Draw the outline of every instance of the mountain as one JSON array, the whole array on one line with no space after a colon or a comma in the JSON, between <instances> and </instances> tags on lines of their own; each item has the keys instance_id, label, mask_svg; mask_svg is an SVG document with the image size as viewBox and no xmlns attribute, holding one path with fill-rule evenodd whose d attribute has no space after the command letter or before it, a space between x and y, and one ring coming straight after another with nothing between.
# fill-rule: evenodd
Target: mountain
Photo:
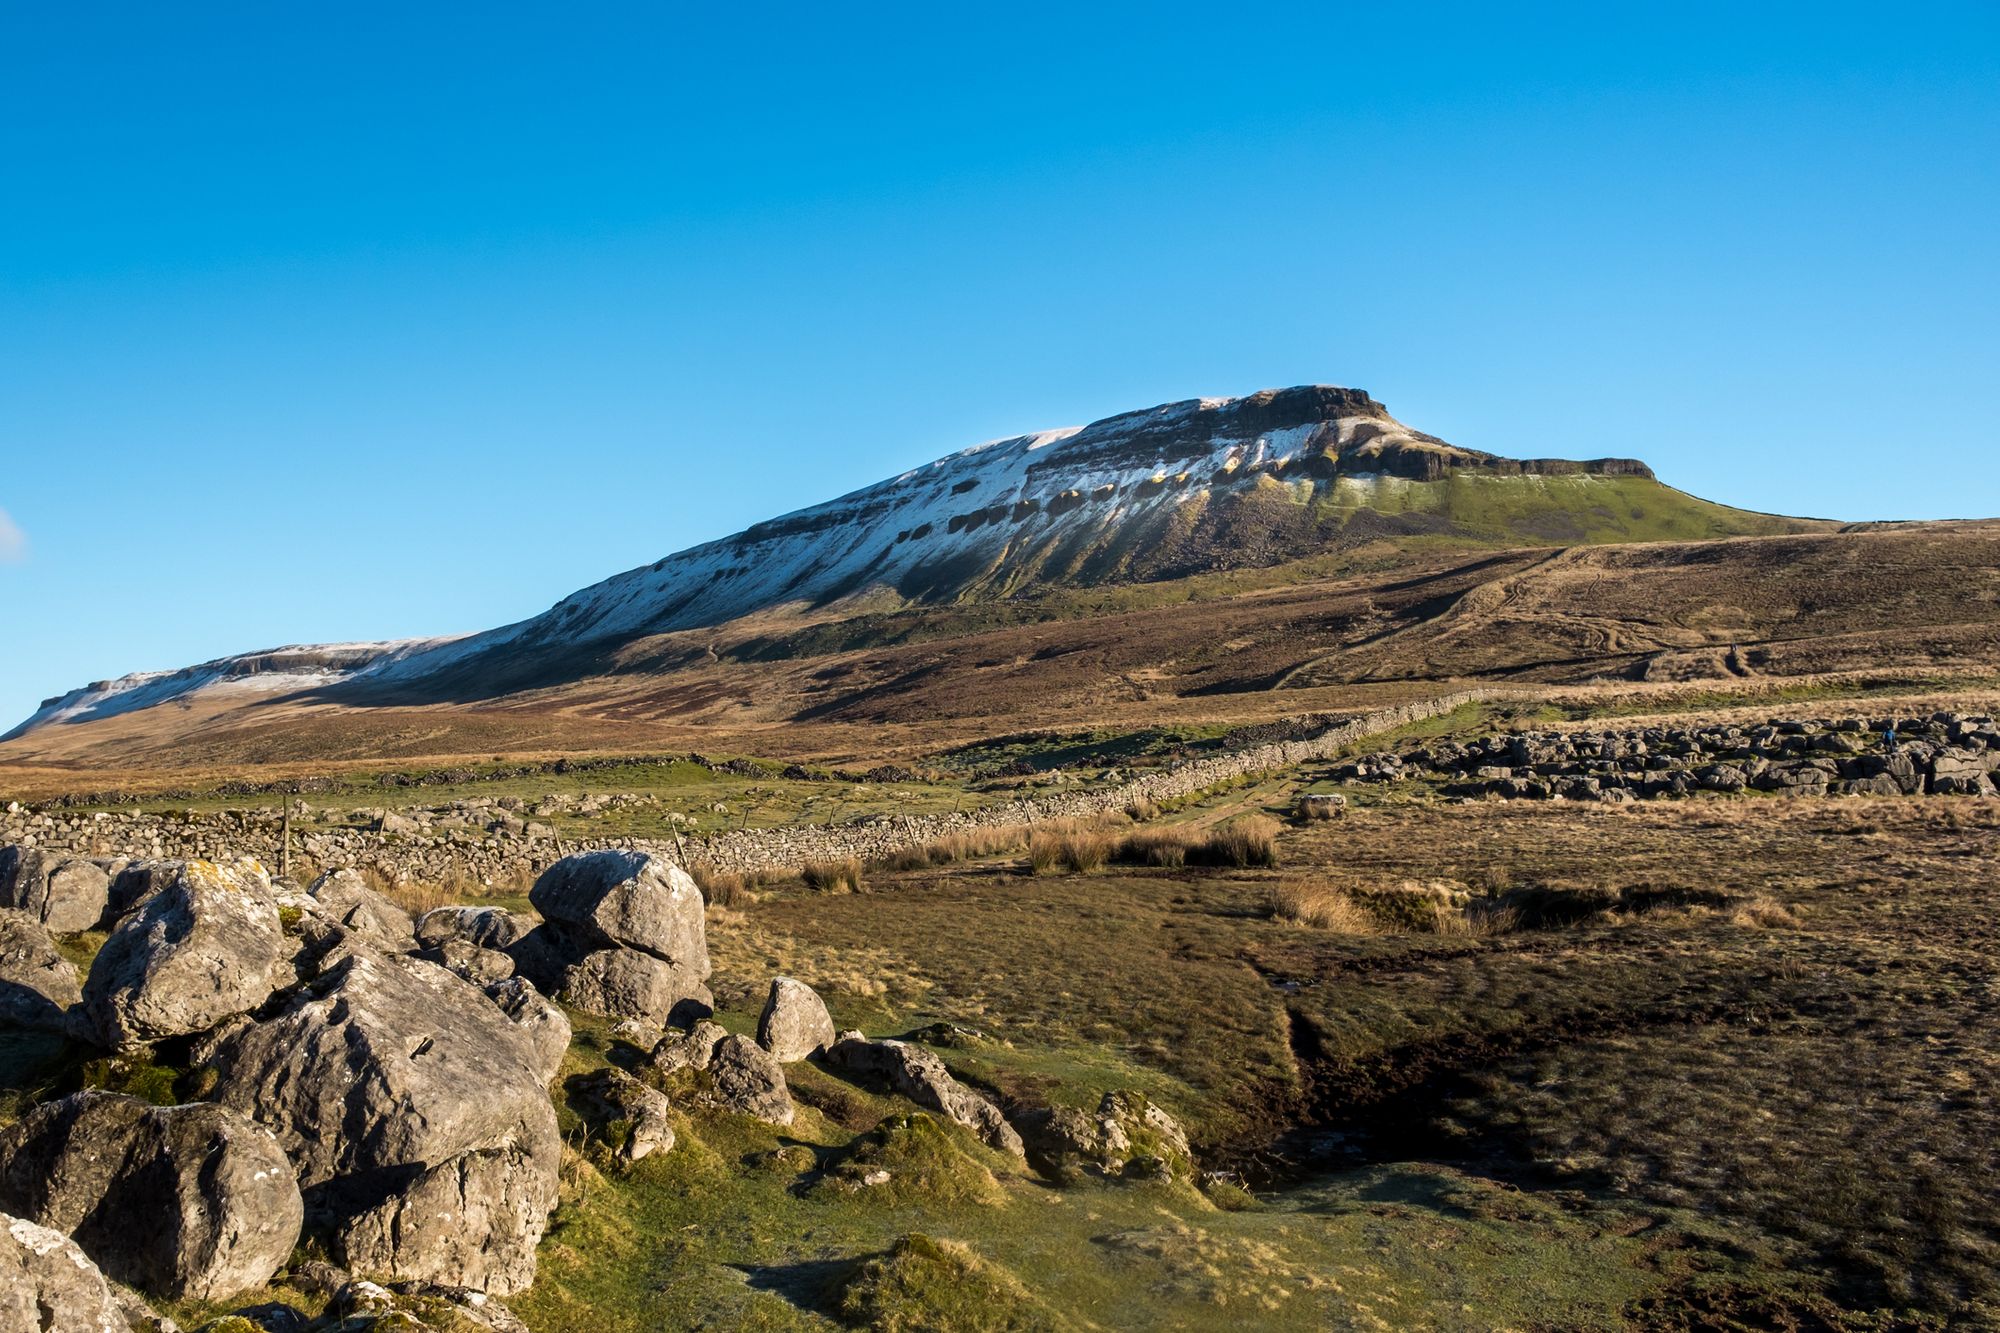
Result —
<instances>
[{"instance_id":1,"label":"mountain","mask_svg":"<svg viewBox=\"0 0 2000 1333\"><path fill-rule=\"evenodd\" d=\"M476 701L634 668L657 671L669 657L630 651L637 642L778 612L819 620L1042 597L1051 592L1173 582L1224 571L1269 568L1354 548L1518 548L1830 531L1833 525L1724 508L1664 486L1636 459L1516 460L1460 447L1403 425L1365 391L1319 385L1186 401L977 445L888 480L606 579L519 623L462 638L287 647L214 660L192 668L98 681L51 700L3 740L55 725L85 723L169 704L301 694L354 705Z\"/></svg>"}]
</instances>

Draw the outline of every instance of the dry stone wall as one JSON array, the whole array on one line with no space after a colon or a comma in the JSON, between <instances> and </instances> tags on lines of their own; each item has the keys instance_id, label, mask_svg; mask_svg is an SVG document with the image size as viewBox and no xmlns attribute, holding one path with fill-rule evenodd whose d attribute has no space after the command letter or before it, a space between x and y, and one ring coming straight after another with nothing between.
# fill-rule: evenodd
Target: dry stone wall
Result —
<instances>
[{"instance_id":1,"label":"dry stone wall","mask_svg":"<svg viewBox=\"0 0 2000 1333\"><path fill-rule=\"evenodd\" d=\"M811 861L873 860L959 832L1095 816L1147 800L1167 804L1227 783L1334 756L1356 742L1452 711L1491 694L1476 688L1353 717L1305 739L1275 742L1181 763L1112 787L1019 800L947 815L878 817L858 822L740 830L701 839L561 839L539 830L426 830L390 815L383 829L294 829L293 856L308 869L372 867L396 882L519 883L571 852L623 846L658 853L697 868L742 872L792 869ZM0 811L0 845L19 844L101 858L225 858L249 853L277 865L282 832L280 817L272 811L227 811L206 815L38 810L11 804Z\"/></svg>"}]
</instances>

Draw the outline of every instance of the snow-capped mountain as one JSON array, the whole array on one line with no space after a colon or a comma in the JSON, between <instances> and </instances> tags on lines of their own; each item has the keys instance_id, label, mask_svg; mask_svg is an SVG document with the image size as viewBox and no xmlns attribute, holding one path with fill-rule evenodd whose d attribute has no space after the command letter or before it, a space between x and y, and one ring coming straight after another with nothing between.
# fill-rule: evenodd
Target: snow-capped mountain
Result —
<instances>
[{"instance_id":1,"label":"snow-capped mountain","mask_svg":"<svg viewBox=\"0 0 2000 1333\"><path fill-rule=\"evenodd\" d=\"M448 671L459 677L523 653L546 659L578 648L709 625L791 603L816 606L883 589L910 603L1010 594L1035 586L1163 577L1304 555L1357 513L1371 515L1366 533L1437 531L1452 521L1408 493L1450 478L1652 478L1635 460L1516 461L1453 446L1402 425L1363 390L1307 385L1230 399L1201 398L977 445L829 502L785 515L583 588L532 619L464 638L288 647L225 658L175 672L142 673L92 684L49 701L10 735L51 723L85 721L152 706L199 691L282 692L355 683L405 686ZM1246 522L1261 503L1269 514Z\"/></svg>"}]
</instances>

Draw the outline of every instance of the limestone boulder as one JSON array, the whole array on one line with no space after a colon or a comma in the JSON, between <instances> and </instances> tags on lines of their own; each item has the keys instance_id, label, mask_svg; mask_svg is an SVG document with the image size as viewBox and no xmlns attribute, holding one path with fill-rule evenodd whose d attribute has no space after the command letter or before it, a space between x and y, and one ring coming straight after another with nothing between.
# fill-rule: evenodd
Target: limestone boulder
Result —
<instances>
[{"instance_id":1,"label":"limestone boulder","mask_svg":"<svg viewBox=\"0 0 2000 1333\"><path fill-rule=\"evenodd\" d=\"M790 1125L796 1113L780 1063L769 1051L746 1037L731 1034L717 1024L703 1020L680 1032L668 1032L652 1050L646 1066L690 1105L751 1117L776 1125Z\"/></svg>"},{"instance_id":2,"label":"limestone boulder","mask_svg":"<svg viewBox=\"0 0 2000 1333\"><path fill-rule=\"evenodd\" d=\"M732 1113L746 1115L773 1125L790 1126L796 1113L781 1066L773 1055L748 1038L738 1035L727 1035L714 1045L706 1071L706 1081L693 1098L697 1104Z\"/></svg>"},{"instance_id":3,"label":"limestone boulder","mask_svg":"<svg viewBox=\"0 0 2000 1333\"><path fill-rule=\"evenodd\" d=\"M67 935L97 928L104 920L109 908L110 877L102 866L88 859L30 847L10 846L0 849L0 907L28 912L55 934Z\"/></svg>"},{"instance_id":4,"label":"limestone boulder","mask_svg":"<svg viewBox=\"0 0 2000 1333\"><path fill-rule=\"evenodd\" d=\"M507 955L516 971L549 994L560 988L562 970L569 960L562 955L549 930L538 926L532 917L494 906L458 906L435 909L425 914L416 926L418 946L428 950L443 950L455 941Z\"/></svg>"},{"instance_id":5,"label":"limestone boulder","mask_svg":"<svg viewBox=\"0 0 2000 1333\"><path fill-rule=\"evenodd\" d=\"M42 923L29 912L0 909L0 1029L66 1031L69 1011L82 1000L77 968L62 955Z\"/></svg>"},{"instance_id":6,"label":"limestone boulder","mask_svg":"<svg viewBox=\"0 0 2000 1333\"><path fill-rule=\"evenodd\" d=\"M698 973L648 953L628 948L609 948L590 951L568 964L559 974L557 995L573 1007L599 1016L638 1019L656 1029L671 1024L685 1024L713 1013L713 998Z\"/></svg>"},{"instance_id":7,"label":"limestone boulder","mask_svg":"<svg viewBox=\"0 0 2000 1333\"><path fill-rule=\"evenodd\" d=\"M959 1083L949 1072L942 1059L932 1052L906 1042L848 1037L836 1043L828 1053L829 1062L839 1068L886 1083L895 1092L972 1130L991 1147L1020 1158L1026 1155L1020 1136L991 1101Z\"/></svg>"},{"instance_id":8,"label":"limestone boulder","mask_svg":"<svg viewBox=\"0 0 2000 1333\"><path fill-rule=\"evenodd\" d=\"M812 988L791 977L781 976L774 979L760 1017L757 1032L757 1042L782 1063L792 1063L820 1053L835 1044L836 1031L825 1004Z\"/></svg>"},{"instance_id":9,"label":"limestone boulder","mask_svg":"<svg viewBox=\"0 0 2000 1333\"><path fill-rule=\"evenodd\" d=\"M515 963L507 954L480 946L463 939L455 939L422 953L424 958L481 987L510 978L515 974Z\"/></svg>"},{"instance_id":10,"label":"limestone boulder","mask_svg":"<svg viewBox=\"0 0 2000 1333\"><path fill-rule=\"evenodd\" d=\"M558 924L579 949L600 950L618 948L639 951L670 964L699 981L707 978L711 969L705 942L703 900L691 877L679 867L649 853L603 849L563 858L543 873L531 890L530 900L545 921Z\"/></svg>"},{"instance_id":11,"label":"limestone boulder","mask_svg":"<svg viewBox=\"0 0 2000 1333\"><path fill-rule=\"evenodd\" d=\"M716 1045L729 1035L726 1029L708 1019L700 1019L687 1030L669 1030L654 1046L648 1057L647 1066L661 1075L671 1074L682 1069L707 1070Z\"/></svg>"},{"instance_id":12,"label":"limestone boulder","mask_svg":"<svg viewBox=\"0 0 2000 1333\"><path fill-rule=\"evenodd\" d=\"M0 1214L0 1329L22 1333L131 1333L131 1324L106 1277L75 1242L61 1232L18 1217Z\"/></svg>"},{"instance_id":13,"label":"limestone boulder","mask_svg":"<svg viewBox=\"0 0 2000 1333\"><path fill-rule=\"evenodd\" d=\"M535 1249L556 1201L555 1174L561 1144L554 1138L533 1148L517 1144L460 1153L424 1170L375 1203L341 1220L330 1240L343 1263L352 1269L509 1295L531 1285L535 1271Z\"/></svg>"},{"instance_id":14,"label":"limestone boulder","mask_svg":"<svg viewBox=\"0 0 2000 1333\"><path fill-rule=\"evenodd\" d=\"M304 1206L289 1162L272 1134L238 1112L208 1103L162 1108L128 1096L87 1090L41 1106L0 1134L0 1208L73 1237L108 1276L159 1298L213 1300L265 1284L289 1257L299 1238Z\"/></svg>"},{"instance_id":15,"label":"limestone boulder","mask_svg":"<svg viewBox=\"0 0 2000 1333\"><path fill-rule=\"evenodd\" d=\"M1929 790L1934 795L1990 795L1994 789L1987 779L1987 769L1982 757L1974 753L1956 750L1944 750L1933 758Z\"/></svg>"},{"instance_id":16,"label":"limestone boulder","mask_svg":"<svg viewBox=\"0 0 2000 1333\"><path fill-rule=\"evenodd\" d=\"M180 864L171 885L155 894L119 923L95 958L83 988L83 1013L91 1031L104 1046L119 1047L204 1032L231 1016L252 1011L295 976L290 964L295 948L288 941L266 876L254 860L223 864L197 860Z\"/></svg>"},{"instance_id":17,"label":"limestone boulder","mask_svg":"<svg viewBox=\"0 0 2000 1333\"><path fill-rule=\"evenodd\" d=\"M232 1033L217 1053L216 1101L252 1116L273 1131L293 1162L306 1199L309 1231L324 1235L335 1258L351 1269L508 1294L532 1282L535 1248L555 1204L561 1141L546 1087L547 1051L483 992L443 968L416 958L357 951L323 973L275 1016Z\"/></svg>"},{"instance_id":18,"label":"limestone boulder","mask_svg":"<svg viewBox=\"0 0 2000 1333\"><path fill-rule=\"evenodd\" d=\"M534 924L531 918L494 906L446 906L426 912L415 927L416 943L423 948L436 948L452 940L463 940L481 947L502 951L510 949L531 931Z\"/></svg>"},{"instance_id":19,"label":"limestone boulder","mask_svg":"<svg viewBox=\"0 0 2000 1333\"><path fill-rule=\"evenodd\" d=\"M568 1049L573 1033L571 1024L565 1015L524 978L510 977L485 986L483 990L528 1039L535 1054L541 1081L545 1084L554 1078Z\"/></svg>"},{"instance_id":20,"label":"limestone boulder","mask_svg":"<svg viewBox=\"0 0 2000 1333\"><path fill-rule=\"evenodd\" d=\"M141 859L114 865L110 873L108 914L113 918L121 917L161 890L172 884L179 873L181 862L175 860Z\"/></svg>"},{"instance_id":21,"label":"limestone boulder","mask_svg":"<svg viewBox=\"0 0 2000 1333\"><path fill-rule=\"evenodd\" d=\"M351 869L338 869L321 875L306 890L322 914L379 952L412 952L416 947L413 919L409 913L385 895L371 888L359 872Z\"/></svg>"}]
</instances>

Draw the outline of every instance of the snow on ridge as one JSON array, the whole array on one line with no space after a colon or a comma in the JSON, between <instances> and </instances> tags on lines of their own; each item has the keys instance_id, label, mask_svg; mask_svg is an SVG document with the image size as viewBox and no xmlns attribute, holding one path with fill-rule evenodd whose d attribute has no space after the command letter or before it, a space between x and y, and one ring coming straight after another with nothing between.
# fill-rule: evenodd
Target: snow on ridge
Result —
<instances>
[{"instance_id":1,"label":"snow on ridge","mask_svg":"<svg viewBox=\"0 0 2000 1333\"><path fill-rule=\"evenodd\" d=\"M743 532L694 546L572 593L538 616L486 632L458 637L284 647L218 659L176 672L144 672L94 683L50 701L2 740L48 723L85 721L131 712L195 692L278 693L360 680L413 680L489 650L518 645L557 646L607 637L700 627L787 602L824 600L884 585L947 560L999 561L1018 544L1109 526L1147 510L1175 506L1208 494L1213 479L1293 458L1323 432L1344 445L1363 418L1395 435L1404 429L1366 398L1368 409L1344 409L1257 434L1237 428L1229 409L1246 398L1198 398L1121 414L1084 426L1040 431L982 442L829 501L758 523ZM1188 437L1187 425L1207 413L1215 418L1207 437Z\"/></svg>"},{"instance_id":2,"label":"snow on ridge","mask_svg":"<svg viewBox=\"0 0 2000 1333\"><path fill-rule=\"evenodd\" d=\"M469 640L455 657L527 639L544 643L701 627L785 602L818 600L896 582L915 569L955 556L1001 557L1016 540L1113 522L1144 509L1176 505L1207 493L1211 476L1292 459L1327 425L1318 417L1255 435L1237 429L1225 410L1241 399L1194 399L1126 413L1093 424L987 441L824 503L759 523L744 532L685 550L571 594L542 616ZM1185 439L1169 448L1172 427L1205 411L1217 414L1214 429L1190 456ZM419 676L439 664L428 654L384 667L382 675ZM1142 497L1136 488L1169 478L1185 482ZM1388 416L1365 413L1376 424L1401 431ZM1073 461L1061 446L1078 445ZM1034 505L1026 518L1014 511Z\"/></svg>"},{"instance_id":3,"label":"snow on ridge","mask_svg":"<svg viewBox=\"0 0 2000 1333\"><path fill-rule=\"evenodd\" d=\"M46 701L34 714L0 738L6 740L45 724L88 721L143 709L194 693L276 694L336 684L413 653L429 653L449 646L452 636L394 640L358 641L324 644L294 644L223 657L178 670L142 671L91 683Z\"/></svg>"}]
</instances>

